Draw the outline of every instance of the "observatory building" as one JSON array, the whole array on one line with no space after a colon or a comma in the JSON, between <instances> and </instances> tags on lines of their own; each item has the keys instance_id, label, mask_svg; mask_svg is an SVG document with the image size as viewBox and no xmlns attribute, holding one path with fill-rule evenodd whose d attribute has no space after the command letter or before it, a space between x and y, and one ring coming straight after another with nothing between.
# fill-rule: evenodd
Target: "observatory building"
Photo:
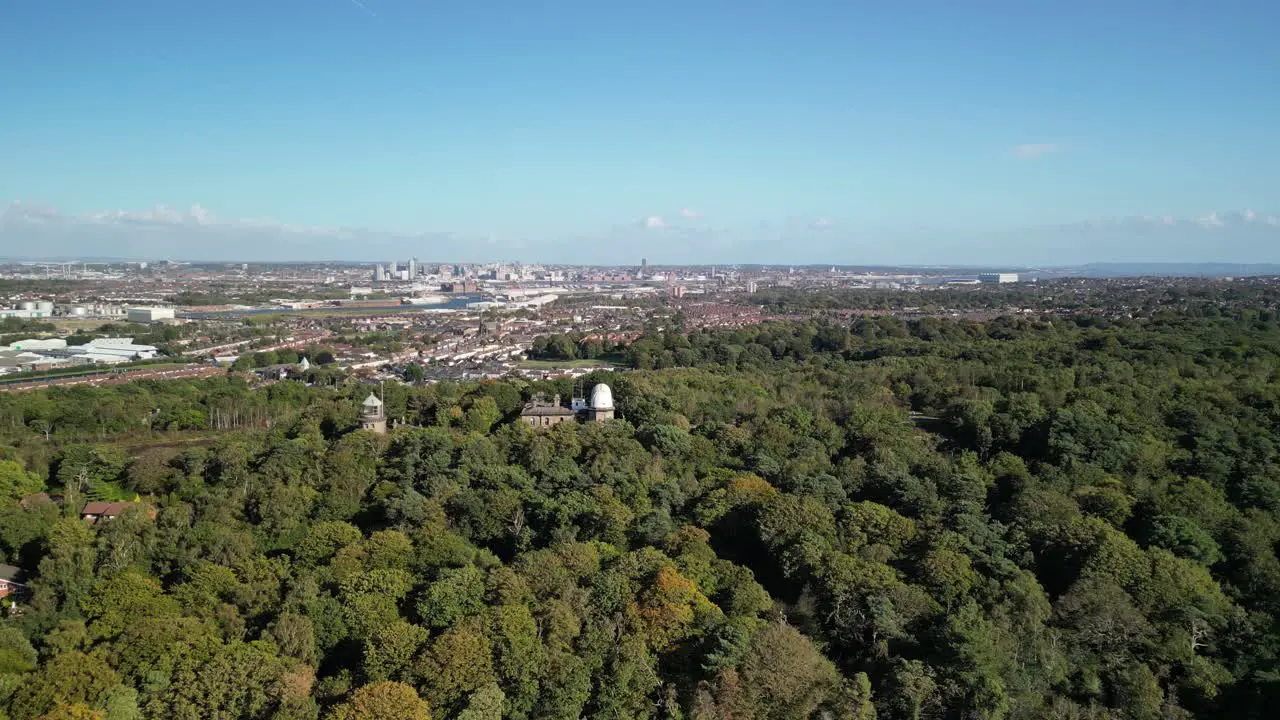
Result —
<instances>
[{"instance_id":1,"label":"observatory building","mask_svg":"<svg viewBox=\"0 0 1280 720\"><path fill-rule=\"evenodd\" d=\"M387 434L387 427L384 403L372 393L362 402L361 413L361 428L379 434Z\"/></svg>"},{"instance_id":2,"label":"observatory building","mask_svg":"<svg viewBox=\"0 0 1280 720\"><path fill-rule=\"evenodd\" d=\"M535 427L547 427L571 420L576 416L574 411L561 405L560 396L556 395L552 401L547 401L544 395L534 396L530 402L525 405L521 413L521 420Z\"/></svg>"},{"instance_id":3,"label":"observatory building","mask_svg":"<svg viewBox=\"0 0 1280 720\"><path fill-rule=\"evenodd\" d=\"M589 404L586 411L587 420L593 422L601 422L614 419L614 406L611 388L607 384L599 383L593 387Z\"/></svg>"},{"instance_id":4,"label":"observatory building","mask_svg":"<svg viewBox=\"0 0 1280 720\"><path fill-rule=\"evenodd\" d=\"M521 421L535 427L549 427L573 419L595 422L602 422L615 418L615 412L611 389L607 384L598 383L592 389L589 401L579 398L573 398L570 407L563 407L559 394L550 400L541 395L535 396L524 407L521 413Z\"/></svg>"}]
</instances>

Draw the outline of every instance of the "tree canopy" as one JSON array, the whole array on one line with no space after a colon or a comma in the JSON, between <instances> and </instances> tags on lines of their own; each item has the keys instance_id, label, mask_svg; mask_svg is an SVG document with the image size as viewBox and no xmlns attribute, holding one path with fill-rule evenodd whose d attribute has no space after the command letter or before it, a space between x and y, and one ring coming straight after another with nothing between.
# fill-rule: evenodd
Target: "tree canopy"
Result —
<instances>
[{"instance_id":1,"label":"tree canopy","mask_svg":"<svg viewBox=\"0 0 1280 720\"><path fill-rule=\"evenodd\" d=\"M768 323L744 329L647 333L625 350L635 370L594 376L613 385L619 419L536 430L514 420L533 393L572 393L570 382L509 380L387 388L385 402L397 425L386 437L354 429L366 387L282 382L256 391L231 378L0 394L0 561L21 568L30 596L0 624L0 705L10 718L336 718L1103 718L1271 717L1280 694L1280 557L1280 315L1263 298L1217 303L1212 297L1105 321L1083 311L973 319L868 317ZM115 518L88 524L77 515L94 498L136 503Z\"/></svg>"}]
</instances>

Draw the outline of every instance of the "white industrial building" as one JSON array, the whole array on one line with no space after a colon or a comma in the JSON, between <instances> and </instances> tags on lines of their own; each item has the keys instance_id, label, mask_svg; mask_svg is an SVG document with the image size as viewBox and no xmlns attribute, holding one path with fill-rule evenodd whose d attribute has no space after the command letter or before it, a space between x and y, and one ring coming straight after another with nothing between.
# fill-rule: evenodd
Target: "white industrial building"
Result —
<instances>
[{"instance_id":1,"label":"white industrial building","mask_svg":"<svg viewBox=\"0 0 1280 720\"><path fill-rule=\"evenodd\" d=\"M35 353L9 350L0 350L0 374L19 372L32 369L44 357Z\"/></svg>"},{"instance_id":2,"label":"white industrial building","mask_svg":"<svg viewBox=\"0 0 1280 720\"><path fill-rule=\"evenodd\" d=\"M102 354L110 354L145 360L153 359L158 354L158 348L148 345L133 344L133 338L123 337L121 338L97 338L84 345L80 346L90 352Z\"/></svg>"},{"instance_id":3,"label":"white industrial building","mask_svg":"<svg viewBox=\"0 0 1280 720\"><path fill-rule=\"evenodd\" d=\"M978 279L981 283L988 284L1002 284L1015 283L1019 282L1019 275L1016 273L980 273Z\"/></svg>"},{"instance_id":4,"label":"white industrial building","mask_svg":"<svg viewBox=\"0 0 1280 720\"><path fill-rule=\"evenodd\" d=\"M19 351L0 349L0 365L6 366L11 371L17 370L26 371L41 371L76 364L56 351L41 352Z\"/></svg>"},{"instance_id":5,"label":"white industrial building","mask_svg":"<svg viewBox=\"0 0 1280 720\"><path fill-rule=\"evenodd\" d=\"M137 323L153 323L162 321L175 319L175 312L173 308L150 307L139 307L137 308L130 308L127 313L127 321Z\"/></svg>"},{"instance_id":6,"label":"white industrial building","mask_svg":"<svg viewBox=\"0 0 1280 720\"><path fill-rule=\"evenodd\" d=\"M16 351L36 352L54 350L64 350L67 346L66 340L61 338L54 338L42 339L30 338L11 343L7 348L11 350Z\"/></svg>"},{"instance_id":7,"label":"white industrial building","mask_svg":"<svg viewBox=\"0 0 1280 720\"><path fill-rule=\"evenodd\" d=\"M0 374L13 372L47 370L65 366L100 364L111 365L154 359L159 351L155 346L135 344L132 338L97 338L83 345L68 345L65 339L56 338L52 339L30 339L18 341L6 347L0 347Z\"/></svg>"},{"instance_id":8,"label":"white industrial building","mask_svg":"<svg viewBox=\"0 0 1280 720\"><path fill-rule=\"evenodd\" d=\"M158 348L148 345L135 345L132 338L97 338L83 345L70 346L63 350L47 351L50 356L65 358L76 364L117 364L141 360L149 360L155 358L158 353Z\"/></svg>"},{"instance_id":9,"label":"white industrial building","mask_svg":"<svg viewBox=\"0 0 1280 720\"><path fill-rule=\"evenodd\" d=\"M73 364L80 365L113 365L126 363L134 361L136 358L125 355L110 353L103 353L90 351L69 354L69 359Z\"/></svg>"},{"instance_id":10,"label":"white industrial building","mask_svg":"<svg viewBox=\"0 0 1280 720\"><path fill-rule=\"evenodd\" d=\"M515 307L542 307L550 304L556 301L558 296L554 294L543 294L535 297L527 297L511 304Z\"/></svg>"}]
</instances>

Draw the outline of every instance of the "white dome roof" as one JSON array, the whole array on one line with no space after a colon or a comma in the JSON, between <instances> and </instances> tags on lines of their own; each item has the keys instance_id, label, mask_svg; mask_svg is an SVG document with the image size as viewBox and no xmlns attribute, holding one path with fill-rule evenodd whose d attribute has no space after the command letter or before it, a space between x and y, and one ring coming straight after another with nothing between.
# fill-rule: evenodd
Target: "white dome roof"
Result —
<instances>
[{"instance_id":1,"label":"white dome roof","mask_svg":"<svg viewBox=\"0 0 1280 720\"><path fill-rule=\"evenodd\" d=\"M379 407L383 405L382 401L377 398L372 392L362 403L364 407L369 408Z\"/></svg>"},{"instance_id":2,"label":"white dome roof","mask_svg":"<svg viewBox=\"0 0 1280 720\"><path fill-rule=\"evenodd\" d=\"M613 409L613 400L611 388L607 384L599 383L593 387L590 400L590 406L592 409L603 410Z\"/></svg>"}]
</instances>

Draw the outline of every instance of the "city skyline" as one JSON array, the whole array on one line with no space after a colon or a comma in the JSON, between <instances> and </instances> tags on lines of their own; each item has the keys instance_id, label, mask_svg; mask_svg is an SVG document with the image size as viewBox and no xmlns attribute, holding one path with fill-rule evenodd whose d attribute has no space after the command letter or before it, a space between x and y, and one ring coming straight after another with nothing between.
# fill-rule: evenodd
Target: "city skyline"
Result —
<instances>
[{"instance_id":1,"label":"city skyline","mask_svg":"<svg viewBox=\"0 0 1280 720\"><path fill-rule=\"evenodd\" d=\"M1107 263L1280 263L1280 215L1251 210L1215 211L1195 217L1129 216L1050 226L1002 229L980 232L921 227L902 230L858 231L796 217L742 228L718 227L707 224L638 222L616 226L598 234L539 240L516 236L476 236L444 232L398 233L368 228L294 225L255 219L225 219L200 206L184 211L162 206L143 211L113 211L73 217L48 206L15 202L0 210L0 238L16 241L4 244L0 258L23 259L94 257L138 260L167 259L202 262L378 262L386 258L478 263L519 261L571 265L636 265L638 251L666 265L761 264L766 265L992 266L1044 267Z\"/></svg>"},{"instance_id":2,"label":"city skyline","mask_svg":"<svg viewBox=\"0 0 1280 720\"><path fill-rule=\"evenodd\" d=\"M1280 120L1280 97L1264 90L1278 81L1280 50L1268 35L1280 9L1266 2L1186 2L1151 13L1134 3L1033 7L994 0L961 6L934 0L877 7L822 1L800 7L774 0L744 6L717 0L627 8L561 0L532 8L514 2L424 3L405 0L226 2L212 9L126 0L67 8L35 3L6 9L0 63L19 70L0 79L7 120L0 128L0 241L5 255L102 255L217 260L354 260L409 253L478 261L518 257L547 262L627 263L639 248L671 262L1068 264L1099 261L1280 262L1280 146L1271 130ZM44 244L44 253L14 251Z\"/></svg>"}]
</instances>

